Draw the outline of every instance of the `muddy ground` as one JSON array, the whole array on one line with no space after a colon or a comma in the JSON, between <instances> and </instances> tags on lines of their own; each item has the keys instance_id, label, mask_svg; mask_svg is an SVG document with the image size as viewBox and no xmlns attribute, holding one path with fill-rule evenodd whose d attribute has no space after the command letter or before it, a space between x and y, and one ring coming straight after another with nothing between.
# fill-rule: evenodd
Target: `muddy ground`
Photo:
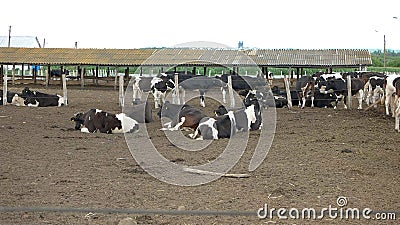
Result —
<instances>
[{"instance_id":1,"label":"muddy ground","mask_svg":"<svg viewBox=\"0 0 400 225\"><path fill-rule=\"evenodd\" d=\"M111 88L88 88L84 90L72 87L68 90L69 102L68 107L52 107L44 108L0 106L0 207L10 207L17 212L4 212L8 208L2 208L0 215L0 224L116 224L129 217L131 224L352 224L398 224L399 221L355 220L344 220L324 218L320 220L299 220L259 219L255 212L266 203L273 208L314 208L319 209L330 206L337 207L336 199L340 196L347 197L347 207L370 208L374 210L400 211L400 185L399 181L400 167L400 133L394 132L394 119L383 115L382 108L369 110L319 109L277 109L277 119L275 137L266 159L255 171L249 172L247 168L257 142L259 131L251 131L247 150L239 162L230 172L250 174L249 178L238 178L224 177L200 186L185 187L168 184L156 179L141 168L132 156L122 134L85 134L73 129L74 125L70 120L74 113L94 108L98 108L114 113L121 112L118 102L118 92ZM146 125L151 140L161 153L168 159L178 164L193 165L207 162L216 158L227 144L227 140L214 141L205 151L193 152L181 150L166 139L154 111L155 122ZM220 211L238 213L237 215L171 215L157 214L150 210L167 210L162 212L182 213ZM48 93L63 93L56 85L44 90L42 85L30 88ZM207 105L205 112L209 115L219 103L206 100ZM24 86L12 86L11 91L21 91ZM143 214L130 212L122 210L143 210Z\"/></svg>"}]
</instances>

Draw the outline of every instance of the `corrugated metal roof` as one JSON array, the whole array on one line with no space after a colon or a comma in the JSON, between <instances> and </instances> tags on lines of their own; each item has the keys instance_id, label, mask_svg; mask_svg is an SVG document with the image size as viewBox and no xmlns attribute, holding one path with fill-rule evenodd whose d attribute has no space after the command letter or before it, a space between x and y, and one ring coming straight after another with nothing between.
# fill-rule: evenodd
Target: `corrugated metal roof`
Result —
<instances>
[{"instance_id":1,"label":"corrugated metal roof","mask_svg":"<svg viewBox=\"0 0 400 225\"><path fill-rule=\"evenodd\" d=\"M201 66L251 66L288 67L331 67L335 66L352 67L357 67L361 65L372 65L371 56L368 50L340 49L305 50L297 49L263 49L243 50L219 49L201 49L179 48L147 49L83 49L61 48L6 48L2 47L0 50L0 64L29 64L52 65L88 65L121 66L174 66L178 65Z\"/></svg>"}]
</instances>

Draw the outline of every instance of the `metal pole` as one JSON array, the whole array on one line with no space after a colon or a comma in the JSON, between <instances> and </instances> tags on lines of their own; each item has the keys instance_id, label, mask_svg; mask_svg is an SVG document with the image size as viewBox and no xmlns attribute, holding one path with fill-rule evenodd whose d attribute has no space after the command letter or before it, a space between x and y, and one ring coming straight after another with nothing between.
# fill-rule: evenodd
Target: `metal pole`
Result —
<instances>
[{"instance_id":1,"label":"metal pole","mask_svg":"<svg viewBox=\"0 0 400 225\"><path fill-rule=\"evenodd\" d=\"M11 26L9 26L9 32L8 43L8 47L10 47L11 37Z\"/></svg>"},{"instance_id":2,"label":"metal pole","mask_svg":"<svg viewBox=\"0 0 400 225\"><path fill-rule=\"evenodd\" d=\"M386 43L385 34L384 37L384 69L386 66Z\"/></svg>"}]
</instances>

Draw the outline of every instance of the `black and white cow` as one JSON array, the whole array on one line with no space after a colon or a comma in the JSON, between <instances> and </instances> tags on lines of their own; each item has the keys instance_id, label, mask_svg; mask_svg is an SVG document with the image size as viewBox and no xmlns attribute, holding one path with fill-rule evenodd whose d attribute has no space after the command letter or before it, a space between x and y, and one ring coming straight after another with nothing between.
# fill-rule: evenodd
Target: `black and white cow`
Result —
<instances>
[{"instance_id":1,"label":"black and white cow","mask_svg":"<svg viewBox=\"0 0 400 225\"><path fill-rule=\"evenodd\" d=\"M19 94L14 92L7 91L7 103L8 103L12 104L14 96L17 95L17 96L21 94ZM0 90L0 105L3 105L3 90Z\"/></svg>"},{"instance_id":2,"label":"black and white cow","mask_svg":"<svg viewBox=\"0 0 400 225\"><path fill-rule=\"evenodd\" d=\"M396 93L395 104L395 109L394 113L395 117L395 131L396 129L399 133L400 131L400 79L396 79L398 80L395 82Z\"/></svg>"},{"instance_id":3,"label":"black and white cow","mask_svg":"<svg viewBox=\"0 0 400 225\"><path fill-rule=\"evenodd\" d=\"M25 99L20 96L20 94L14 94L14 97L12 99L11 104L17 106L26 106L25 103Z\"/></svg>"},{"instance_id":4,"label":"black and white cow","mask_svg":"<svg viewBox=\"0 0 400 225\"><path fill-rule=\"evenodd\" d=\"M258 104L258 100L253 98L252 104L245 108L234 111L229 111L224 115L211 118L212 117L205 117L201 119L199 124L197 128L194 133L189 135L191 138L199 140L213 140L225 138L229 138L233 136L238 132L248 131L252 129L252 124L257 125L257 118L258 114L256 104ZM261 124L258 125L261 126Z\"/></svg>"},{"instance_id":5,"label":"black and white cow","mask_svg":"<svg viewBox=\"0 0 400 225\"><path fill-rule=\"evenodd\" d=\"M81 112L74 115L71 119L71 121L75 121L75 129L80 130L84 133L93 133L97 132L110 134L113 133L128 133L137 132L139 128L138 122L133 119L129 117L124 113L115 114L106 112L98 109L91 109L85 113Z\"/></svg>"},{"instance_id":6,"label":"black and white cow","mask_svg":"<svg viewBox=\"0 0 400 225\"><path fill-rule=\"evenodd\" d=\"M367 105L370 105L370 103L375 103L376 99L378 98L382 99L381 100L382 105L384 100L385 84L385 77L379 76L372 76L368 78L368 80L364 86L365 100ZM377 105L374 106L377 107Z\"/></svg>"},{"instance_id":7,"label":"black and white cow","mask_svg":"<svg viewBox=\"0 0 400 225\"><path fill-rule=\"evenodd\" d=\"M298 94L299 103L299 107L304 108L306 103L306 100L307 96L310 96L311 102L311 107L314 107L314 99L315 85L315 81L313 77L309 76L303 76L298 79L296 83L296 90Z\"/></svg>"},{"instance_id":8,"label":"black and white cow","mask_svg":"<svg viewBox=\"0 0 400 225\"><path fill-rule=\"evenodd\" d=\"M364 85L365 85L364 81L360 78L351 78L351 96L348 96L347 82L343 78L331 77L330 77L326 79L328 80L321 81L317 81L317 84L320 89L321 94L322 93L326 93L333 90L333 92L336 96L336 103L334 107L336 109L339 101L341 100L343 103L345 109L347 109L346 100L349 97L356 95L359 104L358 105L358 109L362 109L362 102L364 94Z\"/></svg>"},{"instance_id":9,"label":"black and white cow","mask_svg":"<svg viewBox=\"0 0 400 225\"><path fill-rule=\"evenodd\" d=\"M335 103L337 99L335 94L331 91L322 93L317 89L316 88L314 95L314 107L323 108L328 108L333 107L333 103ZM311 107L311 97L307 97L305 106L310 107Z\"/></svg>"},{"instance_id":10,"label":"black and white cow","mask_svg":"<svg viewBox=\"0 0 400 225\"><path fill-rule=\"evenodd\" d=\"M260 75L256 76L236 75L223 74L215 77L220 78L223 82L228 83L228 76L231 76L232 82L232 87L235 91L246 90L254 90L259 88L268 86L268 84L265 79L261 76Z\"/></svg>"},{"instance_id":11,"label":"black and white cow","mask_svg":"<svg viewBox=\"0 0 400 225\"><path fill-rule=\"evenodd\" d=\"M249 92L243 100L243 103L246 109L250 107L254 106L254 110L256 119L253 123L253 120L250 125L250 130L257 130L262 128L262 113L265 108L264 107L262 103L265 101L265 97L263 94L256 90L251 90L253 91L249 91Z\"/></svg>"},{"instance_id":12,"label":"black and white cow","mask_svg":"<svg viewBox=\"0 0 400 225\"><path fill-rule=\"evenodd\" d=\"M216 88L220 89L222 93L222 100L225 104L226 102L226 96L227 84L220 80L212 77L203 76L199 75L185 75L185 80L179 76L179 80L180 102L184 104L185 100L186 90L198 90L200 95L200 105L205 108L205 97L204 97L207 91L211 89Z\"/></svg>"},{"instance_id":13,"label":"black and white cow","mask_svg":"<svg viewBox=\"0 0 400 225\"><path fill-rule=\"evenodd\" d=\"M178 130L184 128L184 127L189 128L196 129L199 124L201 119L205 117L205 116L201 110L193 106L185 104L173 104L168 101L166 101L159 110L157 114L160 118L170 118L171 122L166 123L162 129L163 130Z\"/></svg>"},{"instance_id":14,"label":"black and white cow","mask_svg":"<svg viewBox=\"0 0 400 225\"><path fill-rule=\"evenodd\" d=\"M386 77L385 97L385 105L386 115L390 115L389 108L390 105L391 107L391 112L393 117L395 117L395 99L394 95L396 92L396 82L400 79L400 75L395 74L391 74Z\"/></svg>"},{"instance_id":15,"label":"black and white cow","mask_svg":"<svg viewBox=\"0 0 400 225\"><path fill-rule=\"evenodd\" d=\"M49 94L36 91L32 91L27 87L26 86L22 92L22 97L25 98L24 104L28 106L38 107L57 106L63 106L64 104L64 99L62 96Z\"/></svg>"},{"instance_id":16,"label":"black and white cow","mask_svg":"<svg viewBox=\"0 0 400 225\"><path fill-rule=\"evenodd\" d=\"M140 123L149 123L153 121L152 110L152 109L148 101L141 102L143 101L137 102L136 100L135 104L129 105L128 104L124 106L123 111L127 116L135 120Z\"/></svg>"},{"instance_id":17,"label":"black and white cow","mask_svg":"<svg viewBox=\"0 0 400 225\"><path fill-rule=\"evenodd\" d=\"M61 69L53 69L51 70L50 71L50 77L54 79L55 78L61 78L61 77L64 71L65 76L66 75L69 75L69 70L65 69L62 71Z\"/></svg>"},{"instance_id":18,"label":"black and white cow","mask_svg":"<svg viewBox=\"0 0 400 225\"><path fill-rule=\"evenodd\" d=\"M165 74L159 74L158 76L152 77L144 77L146 76L135 77L135 79L133 83L133 99L134 103L140 101L142 96L144 92L151 92L154 98L154 100L155 108L159 108L165 101L165 98L167 91L173 90L175 86L173 80L172 80Z\"/></svg>"},{"instance_id":19,"label":"black and white cow","mask_svg":"<svg viewBox=\"0 0 400 225\"><path fill-rule=\"evenodd\" d=\"M273 86L271 90L273 94L274 98L274 103L276 108L282 108L287 106L288 104L287 95L286 90L279 90L281 89L277 86ZM299 98L298 91L294 90L290 90L290 96L292 101L292 105L299 105ZM273 105L269 102L268 106L272 107ZM307 99L306 101L306 107L307 105Z\"/></svg>"}]
</instances>

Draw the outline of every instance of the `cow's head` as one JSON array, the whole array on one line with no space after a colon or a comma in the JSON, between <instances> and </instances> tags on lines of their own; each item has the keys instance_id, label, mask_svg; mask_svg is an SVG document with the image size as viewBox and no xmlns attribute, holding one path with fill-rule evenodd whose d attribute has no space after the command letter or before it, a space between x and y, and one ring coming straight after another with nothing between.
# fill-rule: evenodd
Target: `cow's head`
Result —
<instances>
[{"instance_id":1,"label":"cow's head","mask_svg":"<svg viewBox=\"0 0 400 225\"><path fill-rule=\"evenodd\" d=\"M170 118L175 115L174 114L172 109L173 108L175 108L171 106L173 106L169 101L165 101L157 113L157 115L159 118L164 117ZM176 111L175 114L176 116Z\"/></svg>"},{"instance_id":2,"label":"cow's head","mask_svg":"<svg viewBox=\"0 0 400 225\"><path fill-rule=\"evenodd\" d=\"M83 125L84 125L85 119L85 113L81 112L80 112L76 114L70 119L70 120L75 122L75 130L80 130Z\"/></svg>"},{"instance_id":3,"label":"cow's head","mask_svg":"<svg viewBox=\"0 0 400 225\"><path fill-rule=\"evenodd\" d=\"M22 92L21 95L21 97L26 98L29 96L34 96L35 94L36 93L32 91L27 87L25 87Z\"/></svg>"},{"instance_id":4,"label":"cow's head","mask_svg":"<svg viewBox=\"0 0 400 225\"><path fill-rule=\"evenodd\" d=\"M258 105L258 107L261 106L264 108L268 106L268 98L271 97L273 102L272 94L268 93L265 89L265 91L261 90L252 90L248 92L246 96L243 100L243 104L247 107L251 105Z\"/></svg>"},{"instance_id":5,"label":"cow's head","mask_svg":"<svg viewBox=\"0 0 400 225\"><path fill-rule=\"evenodd\" d=\"M219 109L214 110L214 114L217 116L220 116L225 114L228 113L228 112L225 106L223 105L221 105L217 108Z\"/></svg>"}]
</instances>

